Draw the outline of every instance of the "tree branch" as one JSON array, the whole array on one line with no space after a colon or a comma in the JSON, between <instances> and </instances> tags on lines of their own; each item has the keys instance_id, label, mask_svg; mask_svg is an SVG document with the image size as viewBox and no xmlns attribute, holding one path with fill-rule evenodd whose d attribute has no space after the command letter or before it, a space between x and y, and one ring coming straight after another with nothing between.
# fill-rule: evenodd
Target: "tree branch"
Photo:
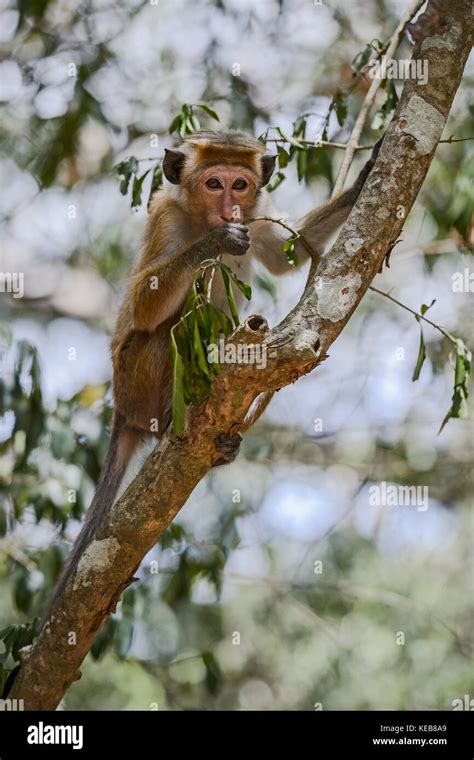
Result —
<instances>
[{"instance_id":1,"label":"tree branch","mask_svg":"<svg viewBox=\"0 0 474 760\"><path fill-rule=\"evenodd\" d=\"M253 401L262 392L275 390L295 381L326 358L327 351L344 327L374 279L419 192L444 126L472 44L471 9L469 0L436 0L436 7L444 9L425 40L418 40L413 55L428 61L429 80L425 87L414 81L407 81L374 167L348 219L329 254L312 263L306 287L298 304L279 325L270 330L262 316L251 316L231 337L232 342L261 343L268 351L267 367L261 368L248 364L223 365L215 383L214 396L187 410L185 430L180 439L167 433L100 527L33 646L22 653L22 665L9 697L24 699L26 710L54 709L79 673L79 668L103 622L114 609L124 589L133 581L135 572L146 553L155 545L193 490L219 457L213 442L218 433L238 431Z\"/></svg>"},{"instance_id":2,"label":"tree branch","mask_svg":"<svg viewBox=\"0 0 474 760\"><path fill-rule=\"evenodd\" d=\"M364 125L377 93L383 81L382 77L373 79L365 98L361 109L355 122L337 178L333 191L333 197L341 192L352 162ZM385 54L388 60L392 59L395 52L399 45L406 27L423 4L425 0L412 0L402 19L398 25L391 39Z\"/></svg>"},{"instance_id":3,"label":"tree branch","mask_svg":"<svg viewBox=\"0 0 474 760\"><path fill-rule=\"evenodd\" d=\"M427 318L422 314L414 310L393 297L392 295L371 285L369 289L383 296L399 306L400 307L410 313L418 320L422 320L438 331L445 337L449 339L454 344L456 344L456 338L452 335L444 328Z\"/></svg>"}]
</instances>

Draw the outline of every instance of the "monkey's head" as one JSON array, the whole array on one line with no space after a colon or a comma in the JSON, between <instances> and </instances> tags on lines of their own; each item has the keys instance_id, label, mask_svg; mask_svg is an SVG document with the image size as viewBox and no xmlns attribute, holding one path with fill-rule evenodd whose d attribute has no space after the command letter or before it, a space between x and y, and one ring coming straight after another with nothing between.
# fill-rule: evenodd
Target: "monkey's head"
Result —
<instances>
[{"instance_id":1,"label":"monkey's head","mask_svg":"<svg viewBox=\"0 0 474 760\"><path fill-rule=\"evenodd\" d=\"M192 134L184 140L183 150L166 150L163 165L164 176L173 184L181 186L180 196L193 213L193 218L200 220L202 229L208 231L226 222L236 222L243 223L252 216L261 188L267 184L275 167L276 156L267 155L263 144L244 133L235 131L225 132L207 131L203 130Z\"/></svg>"}]
</instances>

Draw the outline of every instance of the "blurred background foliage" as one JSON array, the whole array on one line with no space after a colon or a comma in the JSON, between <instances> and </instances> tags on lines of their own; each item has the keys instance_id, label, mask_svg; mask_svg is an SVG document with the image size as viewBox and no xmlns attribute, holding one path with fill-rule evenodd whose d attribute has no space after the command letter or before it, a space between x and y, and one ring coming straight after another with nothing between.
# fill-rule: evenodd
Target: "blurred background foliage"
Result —
<instances>
[{"instance_id":1,"label":"blurred background foliage","mask_svg":"<svg viewBox=\"0 0 474 760\"><path fill-rule=\"evenodd\" d=\"M24 273L24 297L0 294L0 686L5 686L55 581L92 494L106 450L111 410L108 338L129 267L140 245L149 193L160 184L159 158L199 119L202 126L244 129L270 140L279 157L273 196L285 217L294 218L328 196L341 158L341 150L309 146L303 140L346 141L370 82L365 70L370 52L382 50L407 2L386 0L316 4L310 0L182 0L136 1L4 0L0 4L0 180L1 272ZM117 611L104 625L84 666L84 677L69 689L66 709L444 709L472 690L472 423L454 419L437 435L452 398L452 343L427 325L423 326L426 357L417 382L411 381L419 352L420 331L414 317L375 293L369 293L332 351L330 359L312 375L280 393L244 443L238 461L207 476L139 571L139 582L127 590ZM440 145L423 189L392 257L376 284L416 310L435 299L428 316L473 347L472 294L470 290L473 142ZM264 313L272 324L289 311L303 289L305 272L292 272L278 281L257 269L250 310ZM383 482L429 488L429 508L373 506L369 486ZM403 83L390 81L380 93L361 142L375 143L392 111ZM472 120L468 97L474 71L469 63L444 136L469 137ZM361 154L353 169L354 177L368 154ZM409 44L402 44L400 57L409 57ZM453 286L456 275L468 286Z\"/></svg>"}]
</instances>

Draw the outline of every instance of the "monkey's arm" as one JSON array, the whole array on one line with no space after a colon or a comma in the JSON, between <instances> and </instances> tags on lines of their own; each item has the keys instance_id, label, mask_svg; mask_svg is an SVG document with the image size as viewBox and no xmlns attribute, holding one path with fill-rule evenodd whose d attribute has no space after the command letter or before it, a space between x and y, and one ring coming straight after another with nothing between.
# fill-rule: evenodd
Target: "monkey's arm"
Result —
<instances>
[{"instance_id":1,"label":"monkey's arm","mask_svg":"<svg viewBox=\"0 0 474 760\"><path fill-rule=\"evenodd\" d=\"M360 191L355 186L310 212L295 224L291 225L297 231L301 233L317 255L321 255L325 244L330 237L342 224L347 218ZM276 275L281 275L291 271L283 247L285 242L290 236L287 230L275 222L257 222L251 227L252 235L252 248L257 259L272 273ZM305 262L310 255L301 243L297 243L296 248L299 263ZM276 219L280 218L275 214Z\"/></svg>"},{"instance_id":2,"label":"monkey's arm","mask_svg":"<svg viewBox=\"0 0 474 760\"><path fill-rule=\"evenodd\" d=\"M129 299L133 328L140 331L153 332L161 324L181 310L197 269L204 260L215 257L224 252L234 255L243 255L249 246L249 238L245 226L236 224L224 224L210 231L204 238L184 250L177 250L176 245L161 254L156 261L138 270L132 278L129 290Z\"/></svg>"},{"instance_id":3,"label":"monkey's arm","mask_svg":"<svg viewBox=\"0 0 474 760\"><path fill-rule=\"evenodd\" d=\"M351 188L341 193L318 208L311 211L296 223L295 230L302 233L305 239L319 257L323 252L325 243L338 228L345 222L351 211L373 166L381 144L381 139L374 148L372 155L361 171L356 181ZM266 267L272 273L278 275L287 273L290 269L282 246L289 236L288 232L280 225L270 222L258 222L252 230L252 243L256 256ZM298 242L296 248L300 264L308 259L310 253Z\"/></svg>"}]
</instances>

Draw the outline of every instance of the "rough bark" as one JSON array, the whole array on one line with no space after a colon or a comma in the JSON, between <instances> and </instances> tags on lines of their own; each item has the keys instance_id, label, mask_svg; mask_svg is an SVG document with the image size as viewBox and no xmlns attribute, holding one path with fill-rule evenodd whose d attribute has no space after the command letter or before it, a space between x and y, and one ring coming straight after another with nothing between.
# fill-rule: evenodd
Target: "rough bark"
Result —
<instances>
[{"instance_id":1,"label":"rough bark","mask_svg":"<svg viewBox=\"0 0 474 760\"><path fill-rule=\"evenodd\" d=\"M261 391L277 389L295 381L320 363L363 297L401 231L406 218L420 190L442 132L471 47L472 23L470 1L431 0L426 11L431 22L428 37L418 34L413 57L428 60L429 82L424 86L408 80L376 163L356 204L331 251L310 271L308 283L298 304L278 326L270 330L262 317L252 316L236 332L232 341L264 342L269 352L266 370L250 365L225 365L215 385L215 396L188 410L185 432L180 439L165 436L99 530L35 644L23 651L22 665L9 697L24 699L26 710L54 710L72 682L80 676L79 668L104 620L113 611L124 589L128 586L145 554L152 548L218 457L212 441L221 432L238 429L253 401ZM70 643L70 633L75 633L75 644Z\"/></svg>"}]
</instances>

